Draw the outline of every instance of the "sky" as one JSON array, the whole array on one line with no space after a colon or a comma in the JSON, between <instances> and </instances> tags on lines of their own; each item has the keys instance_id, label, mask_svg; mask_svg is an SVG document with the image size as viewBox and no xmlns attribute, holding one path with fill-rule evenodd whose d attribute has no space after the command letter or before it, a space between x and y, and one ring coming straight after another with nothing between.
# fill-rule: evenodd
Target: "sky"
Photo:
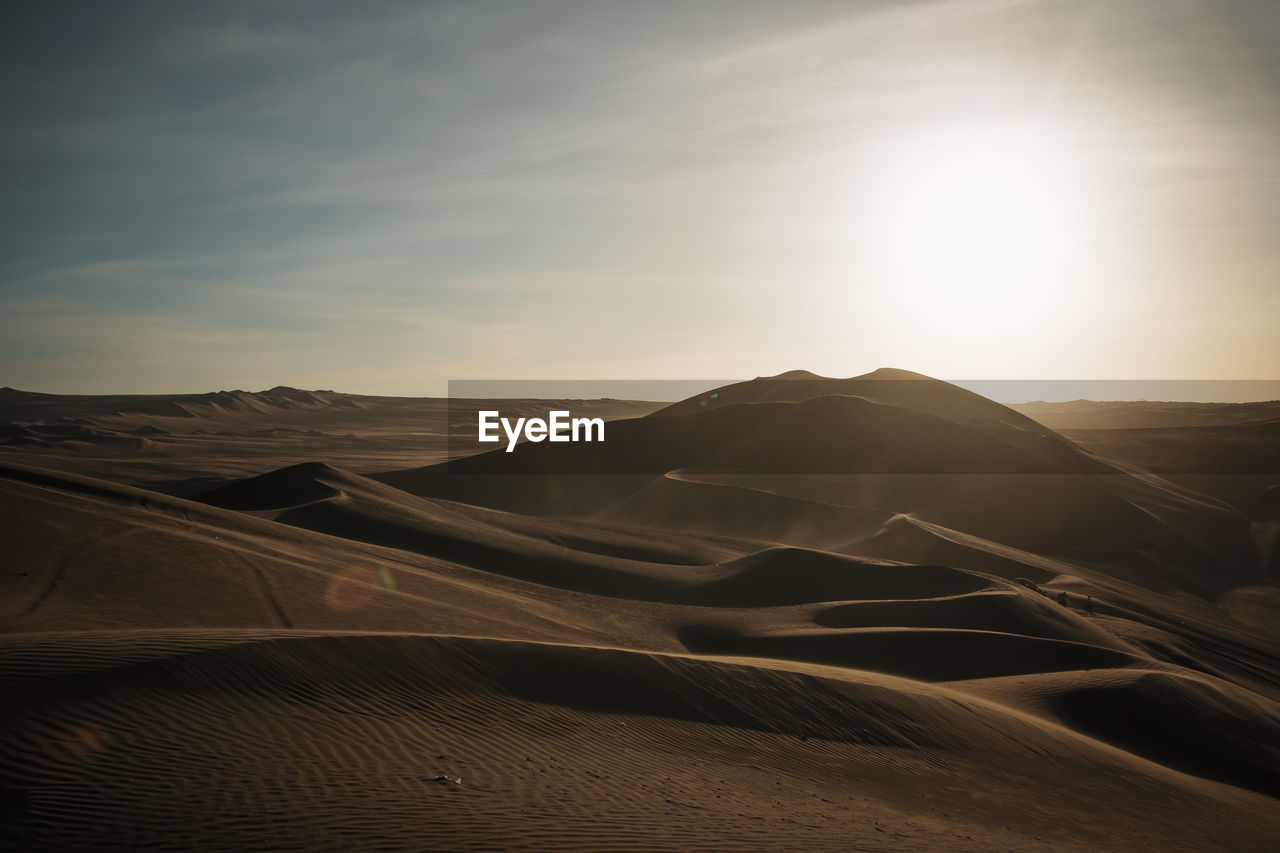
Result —
<instances>
[{"instance_id":1,"label":"sky","mask_svg":"<svg viewBox=\"0 0 1280 853\"><path fill-rule=\"evenodd\" d=\"M766 2L762 0L448 2L50 3L7 4L0 40L0 385L56 393L166 393L288 385L375 394L442 395L450 379L751 377L800 368L843 377L889 365L950 379L1280 379L1280 4L1258 0L929 0L925 2Z\"/></svg>"}]
</instances>

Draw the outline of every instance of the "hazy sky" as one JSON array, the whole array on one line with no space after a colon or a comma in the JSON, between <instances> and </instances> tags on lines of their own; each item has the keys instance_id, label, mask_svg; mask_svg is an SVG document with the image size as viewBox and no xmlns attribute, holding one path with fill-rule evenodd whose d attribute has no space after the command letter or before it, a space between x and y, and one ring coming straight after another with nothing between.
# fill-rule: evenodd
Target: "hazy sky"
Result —
<instances>
[{"instance_id":1,"label":"hazy sky","mask_svg":"<svg viewBox=\"0 0 1280 853\"><path fill-rule=\"evenodd\" d=\"M0 47L5 132L0 138L0 385L56 392L164 392L298 385L369 393L440 394L448 378L748 376L799 368L847 376L887 364L949 378L1280 378L1280 4L1266 0L1181 0L862 2L377 2L57 3L6 4Z\"/></svg>"}]
</instances>

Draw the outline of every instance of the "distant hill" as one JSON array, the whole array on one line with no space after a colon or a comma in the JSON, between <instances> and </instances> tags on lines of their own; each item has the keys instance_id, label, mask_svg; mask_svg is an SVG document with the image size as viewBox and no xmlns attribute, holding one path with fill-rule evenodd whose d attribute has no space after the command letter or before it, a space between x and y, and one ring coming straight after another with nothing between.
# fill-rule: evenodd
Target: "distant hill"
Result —
<instances>
[{"instance_id":1,"label":"distant hill","mask_svg":"<svg viewBox=\"0 0 1280 853\"><path fill-rule=\"evenodd\" d=\"M260 412L304 408L355 408L361 405L354 396L326 390L310 391L283 386L278 386L258 393L239 390L195 394L159 395L57 395L23 391L7 387L0 389L0 421L42 421L73 418L89 418L133 414L174 417L196 417L217 412Z\"/></svg>"},{"instance_id":2,"label":"distant hill","mask_svg":"<svg viewBox=\"0 0 1280 853\"><path fill-rule=\"evenodd\" d=\"M1040 401L1011 405L1013 409L1055 430L1094 429L1150 429L1222 426L1280 422L1280 401L1233 403L1074 400L1065 402L1048 402Z\"/></svg>"}]
</instances>

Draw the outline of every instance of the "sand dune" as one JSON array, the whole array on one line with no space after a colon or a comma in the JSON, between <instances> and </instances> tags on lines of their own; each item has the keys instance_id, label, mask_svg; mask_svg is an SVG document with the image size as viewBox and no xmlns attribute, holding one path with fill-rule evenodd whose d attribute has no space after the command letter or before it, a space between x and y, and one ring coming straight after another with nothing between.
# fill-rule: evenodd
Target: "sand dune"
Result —
<instances>
[{"instance_id":1,"label":"sand dune","mask_svg":"<svg viewBox=\"0 0 1280 853\"><path fill-rule=\"evenodd\" d=\"M175 628L338 628L352 630L442 631L509 636L504 611L517 606L522 614L516 636L557 641L607 636L584 615L571 615L527 586L507 581L502 575L284 525L248 515L101 481L16 466L0 467L0 506L11 528L6 546L12 562L25 568L4 574L4 626L11 632ZM465 596L448 592L456 588L467 590Z\"/></svg>"},{"instance_id":2,"label":"sand dune","mask_svg":"<svg viewBox=\"0 0 1280 853\"><path fill-rule=\"evenodd\" d=\"M1226 681L1200 674L1125 668L1082 673L1042 673L966 682L961 686L968 692L992 698L1005 706L1019 708L1062 723L1131 752L1201 776L1217 779L1276 796L1279 778L1275 772L1277 744L1272 728L1280 718L1280 705L1250 691L1244 691Z\"/></svg>"},{"instance_id":3,"label":"sand dune","mask_svg":"<svg viewBox=\"0 0 1280 853\"><path fill-rule=\"evenodd\" d=\"M1261 849L1277 826L1258 795L1194 779L981 699L879 676L602 650L427 637L330 635L254 641L30 684L20 709L4 708L8 736L0 759L31 804L41 796L39 818L9 825L15 836L39 831L54 844L92 850L131 845L178 848L194 837L213 849L316 847L488 849L526 844L545 849L776 849L779 841L822 849L926 847L933 849L1055 849L1065 845L1136 849L1153 844L1211 848L1223 842Z\"/></svg>"},{"instance_id":4,"label":"sand dune","mask_svg":"<svg viewBox=\"0 0 1280 853\"><path fill-rule=\"evenodd\" d=\"M728 386L659 410L654 416L686 415L739 403L802 402L825 396L848 396L945 420L958 427L969 427L1020 450L1062 470L1105 470L1105 465L1081 458L1077 448L1040 423L1016 411L960 387L909 371L884 368L845 380L821 377L807 371L799 370Z\"/></svg>"},{"instance_id":5,"label":"sand dune","mask_svg":"<svg viewBox=\"0 0 1280 853\"><path fill-rule=\"evenodd\" d=\"M1010 407L1055 430L1167 429L1261 424L1280 420L1280 401L1237 403L1164 402L1148 401L1132 402L1075 400L1067 402L1031 402Z\"/></svg>"},{"instance_id":6,"label":"sand dune","mask_svg":"<svg viewBox=\"0 0 1280 853\"><path fill-rule=\"evenodd\" d=\"M80 399L0 391L13 438L0 459L0 517L5 521L7 568L0 576L0 782L5 798L0 844L5 849L414 849L713 850L1268 849L1280 826L1280 645L1266 503L1242 507L1061 436L1007 408L919 375L880 371L842 381L797 372L728 387L647 416L611 422L608 443L556 460L544 444L437 465L384 466L411 456L412 437L391 438L423 405L289 389L169 399L186 414L162 414L164 400ZM102 453L37 429L105 432L153 443ZM367 425L372 447L323 457L341 423ZM131 452L143 472L184 497L126 484ZM216 453L187 463L155 454L215 440ZM466 419L432 433L440 443Z\"/></svg>"},{"instance_id":7,"label":"sand dune","mask_svg":"<svg viewBox=\"0 0 1280 853\"><path fill-rule=\"evenodd\" d=\"M841 550L881 516L906 514L935 526L1026 551L1105 565L1107 573L1145 586L1186 589L1208 597L1261 578L1251 521L1228 504L1161 478L1129 462L1101 458L1011 410L959 388L923 377L883 371L845 381L792 373L719 389L713 406L702 406L710 394L645 417L611 423L607 443L574 445L522 444L513 453L497 450L440 465L374 475L380 481L415 494L544 515L586 517ZM897 557L883 541L874 544L879 556ZM730 486L712 497L706 485ZM779 497L802 499L804 504L789 504Z\"/></svg>"},{"instance_id":8,"label":"sand dune","mask_svg":"<svg viewBox=\"0 0 1280 853\"><path fill-rule=\"evenodd\" d=\"M1002 423L974 423L915 406L902 406L840 393L844 384L830 379L829 385L802 384L820 393L802 400L725 404L706 410L666 409L643 418L620 421L610 425L607 442L559 447L546 444L522 444L513 453L497 450L453 462L450 470L460 474L498 473L657 474L678 468L769 473L1029 474L1106 472L1107 467L1061 440L1047 440L1044 452L1029 452L1020 430Z\"/></svg>"}]
</instances>

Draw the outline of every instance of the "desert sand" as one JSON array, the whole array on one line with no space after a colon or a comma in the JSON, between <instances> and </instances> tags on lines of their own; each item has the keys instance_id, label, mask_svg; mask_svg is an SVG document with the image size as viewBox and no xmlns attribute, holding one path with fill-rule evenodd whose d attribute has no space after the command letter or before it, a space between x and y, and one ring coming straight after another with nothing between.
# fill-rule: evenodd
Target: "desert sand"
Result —
<instances>
[{"instance_id":1,"label":"desert sand","mask_svg":"<svg viewBox=\"0 0 1280 853\"><path fill-rule=\"evenodd\" d=\"M18 850L1271 850L1280 832L1280 447L1275 408L1072 404L1010 408L920 374L883 370L844 380L797 371L740 383L676 404L635 401L488 401L508 412L539 413L563 404L610 420L602 445L521 444L514 452L465 453L469 416L441 400L384 398L292 389L148 397L66 397L0 389L0 508L5 544L0 579L0 848Z\"/></svg>"}]
</instances>

